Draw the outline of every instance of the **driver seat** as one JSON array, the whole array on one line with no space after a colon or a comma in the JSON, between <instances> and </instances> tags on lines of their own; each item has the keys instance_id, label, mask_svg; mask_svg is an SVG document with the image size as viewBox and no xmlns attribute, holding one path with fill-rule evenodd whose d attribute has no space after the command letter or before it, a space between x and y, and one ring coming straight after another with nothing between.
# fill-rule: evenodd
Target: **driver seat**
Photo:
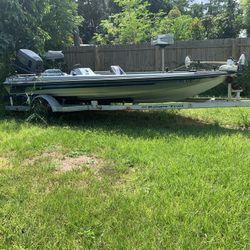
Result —
<instances>
[{"instance_id":1,"label":"driver seat","mask_svg":"<svg viewBox=\"0 0 250 250\"><path fill-rule=\"evenodd\" d=\"M111 74L112 73L115 75L126 75L126 74L123 69L119 66L114 66L116 65L110 67Z\"/></svg>"}]
</instances>

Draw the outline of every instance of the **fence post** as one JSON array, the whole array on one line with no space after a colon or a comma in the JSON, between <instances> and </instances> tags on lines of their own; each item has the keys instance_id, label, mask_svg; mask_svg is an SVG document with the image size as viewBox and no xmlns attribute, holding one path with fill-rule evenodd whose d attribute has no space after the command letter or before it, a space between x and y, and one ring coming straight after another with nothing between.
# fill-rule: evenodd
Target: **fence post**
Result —
<instances>
[{"instance_id":1,"label":"fence post","mask_svg":"<svg viewBox=\"0 0 250 250\"><path fill-rule=\"evenodd\" d=\"M155 46L155 50L154 48L155 54L155 71L160 71L161 65L161 52L159 46Z\"/></svg>"},{"instance_id":2,"label":"fence post","mask_svg":"<svg viewBox=\"0 0 250 250\"><path fill-rule=\"evenodd\" d=\"M240 55L240 51L239 40L237 37L236 39L232 39L232 57L237 60L238 59Z\"/></svg>"},{"instance_id":3,"label":"fence post","mask_svg":"<svg viewBox=\"0 0 250 250\"><path fill-rule=\"evenodd\" d=\"M97 44L94 48L94 59L95 71L98 71L100 69L100 65L99 50Z\"/></svg>"}]
</instances>

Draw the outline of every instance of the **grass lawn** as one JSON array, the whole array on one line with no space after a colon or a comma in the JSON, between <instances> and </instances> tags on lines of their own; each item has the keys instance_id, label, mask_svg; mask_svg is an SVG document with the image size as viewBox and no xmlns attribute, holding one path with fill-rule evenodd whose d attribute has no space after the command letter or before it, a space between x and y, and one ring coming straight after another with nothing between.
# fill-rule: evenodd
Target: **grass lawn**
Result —
<instances>
[{"instance_id":1,"label":"grass lawn","mask_svg":"<svg viewBox=\"0 0 250 250\"><path fill-rule=\"evenodd\" d=\"M0 116L0 249L250 249L250 129L250 108L234 108L229 109L182 110L176 113L166 112L132 112L90 113L70 114L47 126L26 123L24 117Z\"/></svg>"}]
</instances>

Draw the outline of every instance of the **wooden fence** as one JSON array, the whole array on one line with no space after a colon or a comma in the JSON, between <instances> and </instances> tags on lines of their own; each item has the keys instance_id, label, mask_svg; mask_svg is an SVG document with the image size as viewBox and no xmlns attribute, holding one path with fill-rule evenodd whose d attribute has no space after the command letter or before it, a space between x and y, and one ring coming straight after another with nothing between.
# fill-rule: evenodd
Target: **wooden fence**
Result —
<instances>
[{"instance_id":1,"label":"wooden fence","mask_svg":"<svg viewBox=\"0 0 250 250\"><path fill-rule=\"evenodd\" d=\"M80 64L85 67L89 67L97 71L108 70L111 65L119 65L126 71L148 71L161 70L162 56L160 48L151 46L150 44L145 44L141 45L131 45L97 46L86 46L65 48L64 51L66 63L70 69L74 64ZM191 59L200 60L218 61L225 60L231 56L238 59L241 53L245 53L248 59L250 56L250 38L239 38L235 39L223 39L199 41L178 41L174 44L165 48L165 65L171 69L183 64L184 64L184 60L187 55L191 57Z\"/></svg>"}]
</instances>

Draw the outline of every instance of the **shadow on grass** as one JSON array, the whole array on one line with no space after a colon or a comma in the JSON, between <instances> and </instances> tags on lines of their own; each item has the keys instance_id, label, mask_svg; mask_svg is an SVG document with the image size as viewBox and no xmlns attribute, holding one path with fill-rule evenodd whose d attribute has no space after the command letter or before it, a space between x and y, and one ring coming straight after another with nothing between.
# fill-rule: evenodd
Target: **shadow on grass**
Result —
<instances>
[{"instance_id":1,"label":"shadow on grass","mask_svg":"<svg viewBox=\"0 0 250 250\"><path fill-rule=\"evenodd\" d=\"M133 112L95 112L91 113L86 112L81 114L68 114L62 117L62 122L70 126L75 129L101 129L105 131L112 132L119 134L125 134L130 137L141 137L145 138L166 137L170 134L178 134L181 136L194 136L201 137L207 135L213 135L215 136L229 134L242 133L247 136L250 136L250 132L246 130L231 128L226 128L222 127L218 124L208 123L194 119L185 117L175 112L158 111L156 112Z\"/></svg>"},{"instance_id":2,"label":"shadow on grass","mask_svg":"<svg viewBox=\"0 0 250 250\"><path fill-rule=\"evenodd\" d=\"M136 138L140 137L145 138L153 138L166 137L170 134L176 134L182 136L191 136L200 137L209 136L232 135L236 133L240 133L250 138L250 134L249 130L244 130L240 128L226 128L214 123L206 123L202 121L182 116L176 111L172 112L160 111L148 112L124 111L116 112L118 111L106 112L102 111L88 112L70 113L62 114L58 115L54 115L48 125L37 122L36 125L41 126L66 127L75 130L98 130L112 133L121 134ZM14 120L16 124L13 129L18 130L25 121L27 117L27 114L21 114L17 113L13 114L8 113L1 117L8 121Z\"/></svg>"}]
</instances>

